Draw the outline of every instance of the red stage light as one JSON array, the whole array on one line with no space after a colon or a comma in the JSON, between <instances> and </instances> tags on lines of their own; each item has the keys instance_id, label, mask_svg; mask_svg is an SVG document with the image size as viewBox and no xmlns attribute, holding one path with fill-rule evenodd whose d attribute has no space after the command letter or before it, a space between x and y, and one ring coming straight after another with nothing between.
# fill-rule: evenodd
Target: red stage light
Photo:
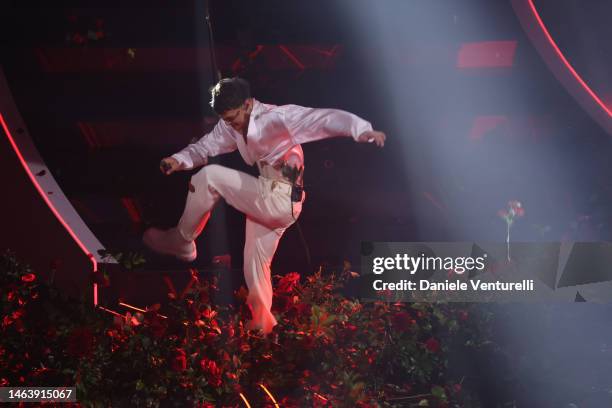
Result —
<instances>
[{"instance_id":1,"label":"red stage light","mask_svg":"<svg viewBox=\"0 0 612 408\"><path fill-rule=\"evenodd\" d=\"M600 107L606 112L608 116L612 117L612 111L586 83L569 62L553 39L540 16L532 0L527 0L530 8L539 25L547 40L551 45L558 56L565 66L578 82Z\"/></svg>"},{"instance_id":2,"label":"red stage light","mask_svg":"<svg viewBox=\"0 0 612 408\"><path fill-rule=\"evenodd\" d=\"M484 68L511 67L513 66L517 43L516 41L490 41L486 42L466 43L459 48L457 63L457 68Z\"/></svg>"}]
</instances>

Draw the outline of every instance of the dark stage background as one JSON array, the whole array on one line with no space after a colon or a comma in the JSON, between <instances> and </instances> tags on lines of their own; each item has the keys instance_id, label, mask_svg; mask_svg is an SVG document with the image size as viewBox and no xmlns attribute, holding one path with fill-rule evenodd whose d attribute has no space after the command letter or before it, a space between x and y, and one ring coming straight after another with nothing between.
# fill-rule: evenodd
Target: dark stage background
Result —
<instances>
[{"instance_id":1,"label":"dark stage background","mask_svg":"<svg viewBox=\"0 0 612 408\"><path fill-rule=\"evenodd\" d=\"M609 241L612 237L611 136L557 79L525 33L510 2L487 0L408 1L404 0L263 1L212 0L211 12L219 66L224 76L240 75L251 81L253 93L261 102L346 109L367 119L389 136L383 150L339 138L305 145L307 199L299 222L313 259L310 266L296 226L289 229L280 244L273 266L273 274L310 273L322 263L338 267L346 258L358 269L360 241L505 241L507 225L498 214L510 200L520 200L526 213L512 225L512 241ZM184 205L190 173L162 176L158 168L160 158L171 155L213 127L217 119L208 106L208 89L213 83L209 39L204 18L204 2L159 0L51 2L18 1L4 1L0 7L2 40L1 65L30 134L56 180L88 226L108 250L145 252L147 271L141 275L123 274L112 284L147 299L133 304L150 305L167 294L158 274L147 280L146 272L186 270L186 265L147 252L140 240L147 226L175 226ZM461 362L491 374L491 383L513 371L520 380L515 389L535 406L579 406L568 401L587 401L584 406L610 406L610 306L587 303L558 305L512 305L494 324L506 358L503 362ZM608 108L612 102L610 1L536 0L534 4L562 52ZM220 282L229 292L240 284L245 217L221 202L199 242L196 268L207 270L214 255L231 254L234 273ZM236 153L213 160L255 175ZM4 215L13 213L15 194L9 190L2 199ZM502 394L486 381L482 385L482 395ZM15 217L14 229L24 224Z\"/></svg>"},{"instance_id":2,"label":"dark stage background","mask_svg":"<svg viewBox=\"0 0 612 408\"><path fill-rule=\"evenodd\" d=\"M383 151L342 138L305 145L307 200L300 220L315 266L324 261L336 266L345 258L357 263L360 241L505 240L505 223L496 214L510 200L521 200L527 215L513 226L513 239L525 241L583 240L610 240L610 139L552 75L524 33L509 3L500 1L430 2L385 1L270 2L213 1L211 11L220 69L224 76L241 75L251 81L254 95L263 102L341 108L362 116L387 133L389 141ZM189 173L163 177L158 170L158 160L175 152L211 128L217 119L209 108L207 90L213 81L203 2L161 1L49 3L45 8L31 2L6 2L2 64L21 114L53 174L81 216L108 249L145 251L139 240L146 225L173 226L181 214ZM606 38L604 14L596 10L571 20L582 29L578 36L566 17L577 13L568 2L537 1L537 5L555 38L591 84L608 96L609 46L592 38ZM244 217L224 204L216 209L211 222L199 242L198 266L207 266L214 255L231 253L234 266L241 266ZM296 227L292 227L281 242L274 264L275 272L310 271ZM256 169L245 166L237 152L215 160L255 175ZM167 267L171 261L146 253L151 266Z\"/></svg>"}]
</instances>

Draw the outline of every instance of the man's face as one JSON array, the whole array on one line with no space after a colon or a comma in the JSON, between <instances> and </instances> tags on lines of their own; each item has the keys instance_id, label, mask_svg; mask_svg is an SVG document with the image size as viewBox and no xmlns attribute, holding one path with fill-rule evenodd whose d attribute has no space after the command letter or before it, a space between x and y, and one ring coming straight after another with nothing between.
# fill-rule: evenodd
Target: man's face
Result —
<instances>
[{"instance_id":1,"label":"man's face","mask_svg":"<svg viewBox=\"0 0 612 408\"><path fill-rule=\"evenodd\" d=\"M241 106L237 108L228 110L221 115L222 120L223 120L230 126L240 133L244 133L247 129L249 120L250 113L252 108L252 100L248 98Z\"/></svg>"}]
</instances>

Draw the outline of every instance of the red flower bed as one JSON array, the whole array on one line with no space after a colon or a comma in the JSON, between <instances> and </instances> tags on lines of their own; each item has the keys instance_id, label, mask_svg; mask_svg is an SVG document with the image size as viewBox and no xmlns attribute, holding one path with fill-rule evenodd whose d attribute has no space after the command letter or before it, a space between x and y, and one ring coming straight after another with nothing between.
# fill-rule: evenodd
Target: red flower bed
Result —
<instances>
[{"instance_id":1,"label":"red flower bed","mask_svg":"<svg viewBox=\"0 0 612 408\"><path fill-rule=\"evenodd\" d=\"M160 316L158 304L146 312L117 317L92 309L89 305L65 299L10 256L0 258L1 277L0 382L1 386L76 385L80 403L110 406L161 406L172 402L181 406L244 406L244 397L253 406L270 406L272 397L283 407L320 406L394 406L394 401L411 401L437 407L459 403L466 391L457 378L447 378L447 353L452 344L479 344L478 312L465 305L385 303L381 301L366 303L344 297L338 292L349 275L341 276L316 274L304 279L294 272L282 277L276 285L274 308L279 324L269 337L245 329L245 289L236 292L237 307L210 307L210 292L216 290L214 283L200 281L195 270L189 288L181 294L171 291L170 309Z\"/></svg>"}]
</instances>

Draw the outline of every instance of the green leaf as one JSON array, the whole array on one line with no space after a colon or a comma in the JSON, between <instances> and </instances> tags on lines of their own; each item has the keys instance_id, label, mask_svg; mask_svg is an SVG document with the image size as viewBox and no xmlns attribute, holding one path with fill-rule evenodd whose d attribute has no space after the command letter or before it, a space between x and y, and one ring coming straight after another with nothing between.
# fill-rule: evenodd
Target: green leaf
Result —
<instances>
[{"instance_id":1,"label":"green leaf","mask_svg":"<svg viewBox=\"0 0 612 408\"><path fill-rule=\"evenodd\" d=\"M446 400L447 397L445 391L443 387L439 386L433 386L431 390L432 395L437 398L442 400Z\"/></svg>"}]
</instances>

